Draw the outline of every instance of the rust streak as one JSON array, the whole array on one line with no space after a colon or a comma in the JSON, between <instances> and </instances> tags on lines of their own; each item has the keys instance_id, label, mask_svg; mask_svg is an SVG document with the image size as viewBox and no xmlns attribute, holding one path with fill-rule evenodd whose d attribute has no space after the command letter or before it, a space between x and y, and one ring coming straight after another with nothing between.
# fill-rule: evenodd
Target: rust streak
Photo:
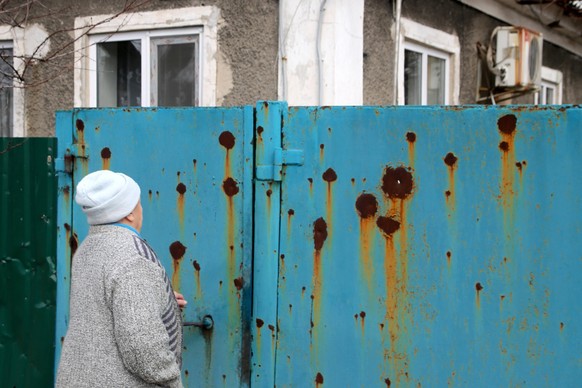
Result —
<instances>
[{"instance_id":1,"label":"rust streak","mask_svg":"<svg viewBox=\"0 0 582 388\"><path fill-rule=\"evenodd\" d=\"M184 224L185 194L187 190L187 186L180 181L180 174L178 171L177 175L178 183L176 187L176 192L178 193L177 202L177 206L178 218L181 232L184 230Z\"/></svg>"},{"instance_id":2,"label":"rust streak","mask_svg":"<svg viewBox=\"0 0 582 388\"><path fill-rule=\"evenodd\" d=\"M185 254L187 247L183 245L180 241L176 241L171 243L169 247L169 251L173 260L172 286L175 290L179 290L180 280L180 266Z\"/></svg>"},{"instance_id":3,"label":"rust streak","mask_svg":"<svg viewBox=\"0 0 582 388\"><path fill-rule=\"evenodd\" d=\"M313 325L320 323L320 303L322 283L322 274L321 251L328 236L327 224L325 220L320 217L314 223L313 230L314 248L313 271L313 277L312 282L313 286L312 303L312 307L313 315L311 320Z\"/></svg>"},{"instance_id":4,"label":"rust streak","mask_svg":"<svg viewBox=\"0 0 582 388\"><path fill-rule=\"evenodd\" d=\"M200 274L201 267L199 263L195 260L193 262L193 266L195 271L194 276L195 274L196 283L196 287L197 297L200 298L202 294L201 289L202 289L201 285Z\"/></svg>"},{"instance_id":5,"label":"rust streak","mask_svg":"<svg viewBox=\"0 0 582 388\"><path fill-rule=\"evenodd\" d=\"M104 147L101 151L102 163L102 169L105 170L109 170L110 168L111 151L108 147Z\"/></svg>"},{"instance_id":6,"label":"rust streak","mask_svg":"<svg viewBox=\"0 0 582 388\"><path fill-rule=\"evenodd\" d=\"M406 134L406 138L408 143L408 152L409 162L412 168L414 168L415 164L415 154L416 154L415 150L416 134L413 132L409 132Z\"/></svg>"},{"instance_id":7,"label":"rust streak","mask_svg":"<svg viewBox=\"0 0 582 388\"><path fill-rule=\"evenodd\" d=\"M455 173L457 168L457 164L458 158L450 151L443 159L448 169L448 183L449 187L445 194L446 203L448 208L449 213L448 216L450 217L454 214L456 206Z\"/></svg>"},{"instance_id":8,"label":"rust streak","mask_svg":"<svg viewBox=\"0 0 582 388\"><path fill-rule=\"evenodd\" d=\"M378 202L374 194L364 193L357 198L355 206L359 216L360 216L360 254L364 277L369 290L372 290L372 262L370 252L371 245L370 240L374 227L374 218L378 210Z\"/></svg>"}]
</instances>

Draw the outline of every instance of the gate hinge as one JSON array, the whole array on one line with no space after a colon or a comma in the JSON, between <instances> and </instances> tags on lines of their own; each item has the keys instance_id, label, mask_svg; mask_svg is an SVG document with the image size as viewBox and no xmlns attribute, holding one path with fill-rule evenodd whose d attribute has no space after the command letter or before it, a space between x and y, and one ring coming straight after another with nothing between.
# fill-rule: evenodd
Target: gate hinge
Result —
<instances>
[{"instance_id":1,"label":"gate hinge","mask_svg":"<svg viewBox=\"0 0 582 388\"><path fill-rule=\"evenodd\" d=\"M304 154L303 150L294 149L284 150L281 148L275 148L273 156L273 165L258 165L256 168L256 179L266 181L282 181L282 166L291 165L303 165L304 161Z\"/></svg>"},{"instance_id":2,"label":"gate hinge","mask_svg":"<svg viewBox=\"0 0 582 388\"><path fill-rule=\"evenodd\" d=\"M62 158L55 158L55 169L56 173L63 173L72 174L73 170L74 159L77 158L88 159L87 151L87 145L75 143L70 146L66 149L65 154Z\"/></svg>"}]
</instances>

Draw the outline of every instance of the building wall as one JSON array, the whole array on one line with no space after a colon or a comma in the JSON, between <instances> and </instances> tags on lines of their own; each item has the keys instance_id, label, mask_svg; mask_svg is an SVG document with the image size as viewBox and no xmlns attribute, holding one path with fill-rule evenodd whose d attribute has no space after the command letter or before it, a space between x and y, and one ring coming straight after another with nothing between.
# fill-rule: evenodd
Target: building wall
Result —
<instances>
[{"instance_id":1,"label":"building wall","mask_svg":"<svg viewBox=\"0 0 582 388\"><path fill-rule=\"evenodd\" d=\"M236 106L253 104L258 100L276 100L280 94L279 75L279 0L231 0L185 1L151 0L139 10L146 11L197 6L216 6L220 11L218 34L216 106ZM120 10L120 2L113 0L73 2L66 0L49 0L42 3L50 10L58 10L58 17L41 18L36 30L39 37L51 35L43 61L30 66L26 78L38 80L24 90L24 118L27 136L54 136L55 110L73 109L74 93L73 67L78 65L73 61L72 33L75 17L115 13ZM476 100L478 56L477 43L488 44L490 35L494 28L506 24L455 0L403 0L401 16L458 37L461 46L459 104L475 104ZM361 55L363 59L363 105L389 105L395 103L394 71L396 42L395 35L394 1L376 0L365 0L363 15L363 52L353 52L355 56ZM582 58L545 40L542 65L561 71L564 79L563 104L575 104L582 101ZM533 94L504 102L507 103L534 103Z\"/></svg>"}]
</instances>

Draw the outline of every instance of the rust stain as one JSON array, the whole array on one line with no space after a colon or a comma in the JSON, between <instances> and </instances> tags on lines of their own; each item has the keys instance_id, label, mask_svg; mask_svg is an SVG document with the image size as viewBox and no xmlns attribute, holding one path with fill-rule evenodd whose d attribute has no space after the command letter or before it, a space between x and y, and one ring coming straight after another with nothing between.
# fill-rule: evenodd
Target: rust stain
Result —
<instances>
[{"instance_id":1,"label":"rust stain","mask_svg":"<svg viewBox=\"0 0 582 388\"><path fill-rule=\"evenodd\" d=\"M289 209L287 213L288 213L287 222L287 234L289 238L290 236L291 228L291 224L292 218L295 214L295 213L294 209Z\"/></svg>"},{"instance_id":2,"label":"rust stain","mask_svg":"<svg viewBox=\"0 0 582 388\"><path fill-rule=\"evenodd\" d=\"M318 372L315 379L316 387L318 387L323 384L324 384L324 379L323 375L319 372Z\"/></svg>"},{"instance_id":3,"label":"rust stain","mask_svg":"<svg viewBox=\"0 0 582 388\"><path fill-rule=\"evenodd\" d=\"M375 196L369 193L363 193L357 197L355 205L358 214L360 218L360 254L364 277L369 290L372 290L372 272L373 272L371 256L370 252L371 246L370 240L373 236L374 224L374 217L376 216L378 209L378 202Z\"/></svg>"},{"instance_id":4,"label":"rust stain","mask_svg":"<svg viewBox=\"0 0 582 388\"><path fill-rule=\"evenodd\" d=\"M320 323L320 303L322 283L322 274L321 251L328 236L327 222L321 217L314 222L313 229L314 251L312 283L313 285L313 294L311 295L312 301L312 317L311 319L312 325Z\"/></svg>"},{"instance_id":5,"label":"rust stain","mask_svg":"<svg viewBox=\"0 0 582 388\"><path fill-rule=\"evenodd\" d=\"M307 178L307 179L309 183L309 191L311 197L313 194L313 179L311 178Z\"/></svg>"},{"instance_id":6,"label":"rust stain","mask_svg":"<svg viewBox=\"0 0 582 388\"><path fill-rule=\"evenodd\" d=\"M452 152L448 152L444 159L443 159L448 169L448 189L445 193L445 197L447 206L449 212L448 217L450 217L454 214L456 207L455 173L457 168L457 164L458 158Z\"/></svg>"},{"instance_id":7,"label":"rust stain","mask_svg":"<svg viewBox=\"0 0 582 388\"><path fill-rule=\"evenodd\" d=\"M326 217L330 236L332 236L333 216L333 197L332 184L336 181L338 177L336 173L333 168L328 168L322 175L322 179L327 182L326 199Z\"/></svg>"},{"instance_id":8,"label":"rust stain","mask_svg":"<svg viewBox=\"0 0 582 388\"><path fill-rule=\"evenodd\" d=\"M387 387L390 387L391 385L391 380L388 378L387 377L384 381Z\"/></svg>"},{"instance_id":9,"label":"rust stain","mask_svg":"<svg viewBox=\"0 0 582 388\"><path fill-rule=\"evenodd\" d=\"M106 147L105 147L101 150L102 164L102 169L105 170L109 170L110 168L111 151L110 148Z\"/></svg>"},{"instance_id":10,"label":"rust stain","mask_svg":"<svg viewBox=\"0 0 582 388\"><path fill-rule=\"evenodd\" d=\"M320 149L319 153L320 161L323 161L324 157L324 150L325 146L322 142L319 147Z\"/></svg>"},{"instance_id":11,"label":"rust stain","mask_svg":"<svg viewBox=\"0 0 582 388\"><path fill-rule=\"evenodd\" d=\"M323 180L324 180L329 183L331 183L337 180L337 175L335 171L331 168L328 168L322 175Z\"/></svg>"},{"instance_id":12,"label":"rust stain","mask_svg":"<svg viewBox=\"0 0 582 388\"><path fill-rule=\"evenodd\" d=\"M227 196L232 197L239 193L239 189L238 184L233 178L229 177L223 181L223 190Z\"/></svg>"},{"instance_id":13,"label":"rust stain","mask_svg":"<svg viewBox=\"0 0 582 388\"><path fill-rule=\"evenodd\" d=\"M235 145L235 136L229 131L223 131L219 136L219 142L224 148L228 150L232 149Z\"/></svg>"},{"instance_id":14,"label":"rust stain","mask_svg":"<svg viewBox=\"0 0 582 388\"><path fill-rule=\"evenodd\" d=\"M193 266L195 271L194 273L196 281L196 289L198 299L202 295L201 290L201 284L200 273L201 267L199 263L195 260L193 262Z\"/></svg>"},{"instance_id":15,"label":"rust stain","mask_svg":"<svg viewBox=\"0 0 582 388\"><path fill-rule=\"evenodd\" d=\"M153 194L151 189L149 190L148 191L148 199L151 203L153 196Z\"/></svg>"},{"instance_id":16,"label":"rust stain","mask_svg":"<svg viewBox=\"0 0 582 388\"><path fill-rule=\"evenodd\" d=\"M416 134L413 132L408 132L406 135L406 139L408 143L408 152L409 162L412 167L414 167L415 163L415 150Z\"/></svg>"},{"instance_id":17,"label":"rust stain","mask_svg":"<svg viewBox=\"0 0 582 388\"><path fill-rule=\"evenodd\" d=\"M70 203L70 188L67 184L67 186L64 186L62 190L65 203L68 204Z\"/></svg>"},{"instance_id":18,"label":"rust stain","mask_svg":"<svg viewBox=\"0 0 582 388\"><path fill-rule=\"evenodd\" d=\"M515 190L514 167L516 165L515 146L515 137L517 129L517 120L516 116L512 114L502 116L498 120L497 125L501 136L501 140L499 144L502 159L501 164L500 200L505 212L504 217L504 227L510 228L509 224L513 218L513 207Z\"/></svg>"},{"instance_id":19,"label":"rust stain","mask_svg":"<svg viewBox=\"0 0 582 388\"><path fill-rule=\"evenodd\" d=\"M361 318L361 322L362 334L364 334L365 330L365 321L366 313L363 311L362 310L359 314L360 318Z\"/></svg>"},{"instance_id":20,"label":"rust stain","mask_svg":"<svg viewBox=\"0 0 582 388\"><path fill-rule=\"evenodd\" d=\"M476 294L476 301L477 307L480 307L480 293L483 289L483 287L480 282L478 282L475 284Z\"/></svg>"},{"instance_id":21,"label":"rust stain","mask_svg":"<svg viewBox=\"0 0 582 388\"><path fill-rule=\"evenodd\" d=\"M180 241L176 241L170 244L169 249L173 262L172 285L175 290L179 290L180 280L180 268L181 262L184 257L187 247L183 245Z\"/></svg>"},{"instance_id":22,"label":"rust stain","mask_svg":"<svg viewBox=\"0 0 582 388\"><path fill-rule=\"evenodd\" d=\"M446 252L447 260L447 265L450 269L451 261L452 253L449 251Z\"/></svg>"},{"instance_id":23,"label":"rust stain","mask_svg":"<svg viewBox=\"0 0 582 388\"><path fill-rule=\"evenodd\" d=\"M185 195L187 188L185 184L180 181L180 172L177 172L177 178L178 182L176 188L178 194L177 201L177 206L178 218L181 232L184 230L185 204Z\"/></svg>"},{"instance_id":24,"label":"rust stain","mask_svg":"<svg viewBox=\"0 0 582 388\"><path fill-rule=\"evenodd\" d=\"M238 291L242 290L242 289L244 285L244 280L242 276L241 277L235 278L233 281L233 283L235 287Z\"/></svg>"},{"instance_id":25,"label":"rust stain","mask_svg":"<svg viewBox=\"0 0 582 388\"><path fill-rule=\"evenodd\" d=\"M406 374L408 362L408 340L407 333L411 323L410 306L408 291L408 265L407 228L406 216L407 212L407 203L414 191L414 179L410 167L395 167L387 166L384 171L381 188L389 205L386 215L377 217L376 223L385 240L385 250L384 267L386 290L385 304L386 308L385 321L388 326L388 333L390 340L390 348L385 350L385 356L389 361L392 369L395 373L396 385L400 385L400 381Z\"/></svg>"}]
</instances>

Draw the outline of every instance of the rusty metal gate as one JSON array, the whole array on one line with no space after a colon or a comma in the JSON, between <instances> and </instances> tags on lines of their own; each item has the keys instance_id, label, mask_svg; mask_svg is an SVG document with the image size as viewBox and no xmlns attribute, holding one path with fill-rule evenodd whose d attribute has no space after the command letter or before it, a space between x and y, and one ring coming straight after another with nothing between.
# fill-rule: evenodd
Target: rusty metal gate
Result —
<instances>
[{"instance_id":1,"label":"rusty metal gate","mask_svg":"<svg viewBox=\"0 0 582 388\"><path fill-rule=\"evenodd\" d=\"M576 386L582 376L581 304L582 244L580 239L582 206L582 175L578 173L582 148L582 110L578 107L450 107L339 107L287 108L285 104L275 103L257 106L257 178L262 179L256 191L257 223L270 225L260 238L277 251L256 249L255 264L269 269L267 276L256 277L253 331L253 386L324 386L339 387L404 386Z\"/></svg>"},{"instance_id":2,"label":"rusty metal gate","mask_svg":"<svg viewBox=\"0 0 582 388\"><path fill-rule=\"evenodd\" d=\"M57 133L59 138L60 170L71 172L60 176L59 219L59 244L57 336L61 341L66 332L68 312L68 297L71 256L88 231L86 218L74 203L74 186L83 176L98 169L121 171L133 177L141 186L144 217L142 234L154 249L167 270L175 290L184 294L189 302L184 311L184 321L200 323L210 314L214 323L212 331L193 326L184 327L184 347L183 379L186 386L237 386L248 379L249 340L245 326L250 318L250 280L252 185L252 161L253 107L221 109L82 110L58 113L57 118ZM57 354L61 345L59 340Z\"/></svg>"},{"instance_id":3,"label":"rusty metal gate","mask_svg":"<svg viewBox=\"0 0 582 388\"><path fill-rule=\"evenodd\" d=\"M70 256L87 231L86 222L72 204L74 184L88 172L103 168L127 172L143 186L144 234L161 257L175 285L190 302L185 312L187 321L201 321L207 313L214 318L214 330L185 327L184 384L192 386L506 386L538 385L573 386L582 378L580 306L576 299L581 292L582 176L577 173L582 147L582 110L578 107L289 107L282 102L260 102L253 108L82 110L58 114L60 169L73 173L59 175L59 245L57 334L65 335Z\"/></svg>"}]
</instances>

